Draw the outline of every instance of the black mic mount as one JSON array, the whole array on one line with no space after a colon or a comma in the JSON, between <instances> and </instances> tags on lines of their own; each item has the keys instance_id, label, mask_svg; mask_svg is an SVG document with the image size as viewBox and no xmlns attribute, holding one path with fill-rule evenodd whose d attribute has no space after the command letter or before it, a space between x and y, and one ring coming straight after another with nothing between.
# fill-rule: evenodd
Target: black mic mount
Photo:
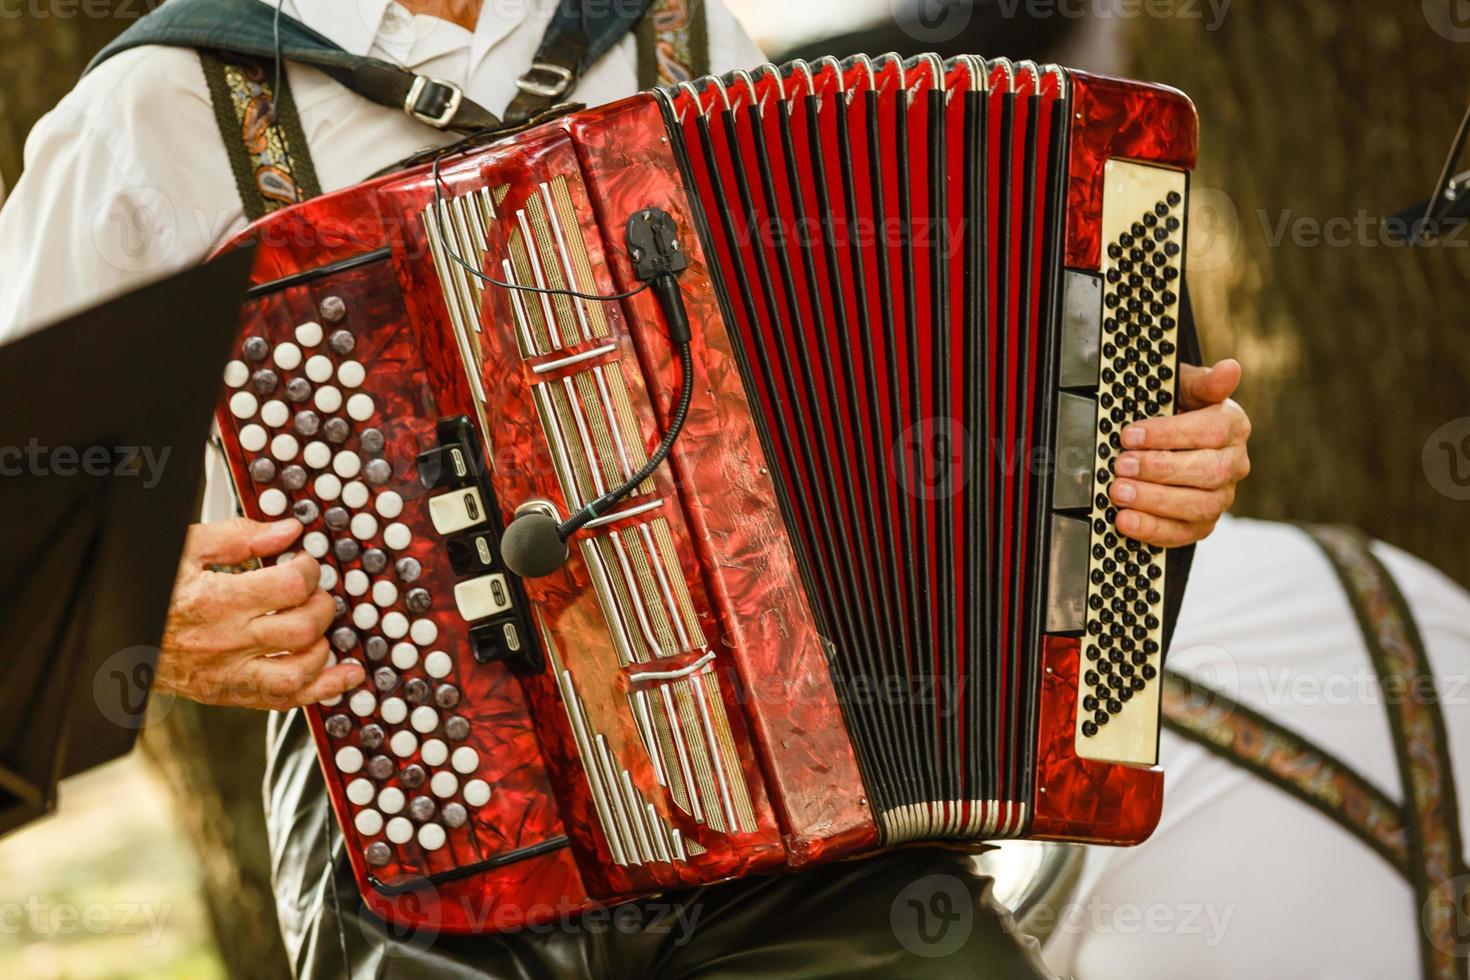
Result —
<instances>
[{"instance_id":1,"label":"black mic mount","mask_svg":"<svg viewBox=\"0 0 1470 980\"><path fill-rule=\"evenodd\" d=\"M663 315L670 341L677 346L682 375L679 396L666 433L645 464L624 483L596 498L560 524L550 515L538 510L524 512L508 525L502 538L502 555L509 569L522 578L538 578L554 573L564 563L569 553L567 541L574 533L598 518L641 484L666 460L685 422L692 397L693 383L690 322L677 277L687 268L688 260L679 243L677 223L668 212L655 208L645 208L630 217L627 224L627 242L635 276L653 292Z\"/></svg>"}]
</instances>

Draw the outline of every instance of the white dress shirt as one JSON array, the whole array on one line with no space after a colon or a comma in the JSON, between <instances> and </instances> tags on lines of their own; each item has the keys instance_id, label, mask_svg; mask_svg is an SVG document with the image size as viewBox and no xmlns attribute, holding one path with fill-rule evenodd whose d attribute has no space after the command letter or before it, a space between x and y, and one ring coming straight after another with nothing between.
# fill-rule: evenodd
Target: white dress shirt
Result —
<instances>
[{"instance_id":1,"label":"white dress shirt","mask_svg":"<svg viewBox=\"0 0 1470 980\"><path fill-rule=\"evenodd\" d=\"M1258 978L1394 980L1418 975L1419 912L1411 886L1374 852L1314 808L1166 730L1160 743L1166 793L1161 822L1151 840L1133 849L1093 848L1069 908L1045 948L1046 961L1057 972L1080 980ZM1290 525L1226 518L1199 549L1169 660L1170 668L1200 680L1335 754L1396 803L1404 798L1391 735L1371 662L1343 588L1319 547ZM1440 692L1460 799L1461 835L1470 837L1470 595L1432 567L1391 546L1377 542L1373 552L1395 578L1417 621Z\"/></svg>"},{"instance_id":2,"label":"white dress shirt","mask_svg":"<svg viewBox=\"0 0 1470 980\"><path fill-rule=\"evenodd\" d=\"M87 75L31 131L25 146L25 168L0 213L0 342L202 260L246 226L241 203L197 54L189 49L148 46L121 52ZM392 0L286 0L284 11L355 54L371 55L462 86L467 96L493 112L501 112L516 92L515 81L530 65L557 4L552 0L486 0L474 32L437 18L413 15ZM354 184L418 150L453 139L395 110L373 104L312 68L289 64L289 82L323 192ZM637 38L630 34L586 71L570 99L596 105L637 93ZM757 66L765 57L720 0L705 0L712 71ZM205 520L220 519L234 513L222 463L211 458ZM195 329L181 310L179 330Z\"/></svg>"}]
</instances>

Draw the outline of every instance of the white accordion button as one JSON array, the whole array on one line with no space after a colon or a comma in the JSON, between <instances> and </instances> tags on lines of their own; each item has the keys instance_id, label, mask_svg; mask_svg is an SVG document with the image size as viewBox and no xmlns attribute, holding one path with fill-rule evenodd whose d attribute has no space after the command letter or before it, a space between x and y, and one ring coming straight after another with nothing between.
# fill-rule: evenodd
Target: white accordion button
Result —
<instances>
[{"instance_id":1,"label":"white accordion button","mask_svg":"<svg viewBox=\"0 0 1470 980\"><path fill-rule=\"evenodd\" d=\"M267 516L274 517L284 514L288 502L284 493L277 488L269 488L259 495L259 504L261 509Z\"/></svg>"},{"instance_id":2,"label":"white accordion button","mask_svg":"<svg viewBox=\"0 0 1470 980\"><path fill-rule=\"evenodd\" d=\"M398 597L398 589L391 581L384 579L372 583L372 597L375 604L385 608L394 604Z\"/></svg>"},{"instance_id":3,"label":"white accordion button","mask_svg":"<svg viewBox=\"0 0 1470 980\"><path fill-rule=\"evenodd\" d=\"M435 823L423 824L419 829L417 837L420 846L429 851L435 851L443 847L446 841L446 833L443 827Z\"/></svg>"},{"instance_id":4,"label":"white accordion button","mask_svg":"<svg viewBox=\"0 0 1470 980\"><path fill-rule=\"evenodd\" d=\"M371 692L364 690L359 690L352 695L348 702L350 711L362 718L372 714L376 707L376 699Z\"/></svg>"},{"instance_id":5,"label":"white accordion button","mask_svg":"<svg viewBox=\"0 0 1470 980\"><path fill-rule=\"evenodd\" d=\"M395 817L386 824L386 837L395 844L405 844L413 838L413 826L409 820L403 817Z\"/></svg>"},{"instance_id":6,"label":"white accordion button","mask_svg":"<svg viewBox=\"0 0 1470 980\"><path fill-rule=\"evenodd\" d=\"M427 734L433 732L438 725L438 716L436 711L431 707L424 705L415 708L410 716L410 723L412 728L421 734Z\"/></svg>"},{"instance_id":7,"label":"white accordion button","mask_svg":"<svg viewBox=\"0 0 1470 980\"><path fill-rule=\"evenodd\" d=\"M264 448L268 441L268 434L264 428L255 424L248 424L241 429L239 437L242 448L249 452L257 452Z\"/></svg>"},{"instance_id":8,"label":"white accordion button","mask_svg":"<svg viewBox=\"0 0 1470 980\"><path fill-rule=\"evenodd\" d=\"M402 723L407 716L407 703L401 698L393 697L383 700L381 707L381 715L384 721L394 725Z\"/></svg>"},{"instance_id":9,"label":"white accordion button","mask_svg":"<svg viewBox=\"0 0 1470 980\"><path fill-rule=\"evenodd\" d=\"M389 520L396 518L403 512L403 500L400 494L392 490L381 493L376 499L375 506L380 517Z\"/></svg>"},{"instance_id":10,"label":"white accordion button","mask_svg":"<svg viewBox=\"0 0 1470 980\"><path fill-rule=\"evenodd\" d=\"M337 751L334 762L339 770L349 774L358 772L362 767L364 761L362 751L354 746L344 746Z\"/></svg>"},{"instance_id":11,"label":"white accordion button","mask_svg":"<svg viewBox=\"0 0 1470 980\"><path fill-rule=\"evenodd\" d=\"M405 524L396 522L388 525L384 530L383 539L387 547L396 551L402 551L409 547L412 541L412 532Z\"/></svg>"},{"instance_id":12,"label":"white accordion button","mask_svg":"<svg viewBox=\"0 0 1470 980\"><path fill-rule=\"evenodd\" d=\"M369 837L374 836L382 831L384 822L381 814L377 810L367 809L358 812L354 819L354 826L360 835Z\"/></svg>"},{"instance_id":13,"label":"white accordion button","mask_svg":"<svg viewBox=\"0 0 1470 980\"><path fill-rule=\"evenodd\" d=\"M285 425L290 417L290 412L285 403L276 399L274 399L265 403L261 408L261 419L264 424L273 428L278 428Z\"/></svg>"},{"instance_id":14,"label":"white accordion button","mask_svg":"<svg viewBox=\"0 0 1470 980\"><path fill-rule=\"evenodd\" d=\"M478 489L471 487L436 496L429 499L429 511L431 520L436 530L443 535L449 535L481 523L485 520L484 507Z\"/></svg>"},{"instance_id":15,"label":"white accordion button","mask_svg":"<svg viewBox=\"0 0 1470 980\"><path fill-rule=\"evenodd\" d=\"M322 501L331 501L337 499L342 487L340 479L331 473L323 473L317 477L313 485L314 492L317 498Z\"/></svg>"},{"instance_id":16,"label":"white accordion button","mask_svg":"<svg viewBox=\"0 0 1470 980\"><path fill-rule=\"evenodd\" d=\"M340 694L319 702L323 707L334 707L342 703L343 698Z\"/></svg>"},{"instance_id":17,"label":"white accordion button","mask_svg":"<svg viewBox=\"0 0 1470 980\"><path fill-rule=\"evenodd\" d=\"M315 347L322 341L324 334L322 326L314 321L307 321L296 326L294 332L297 342L303 347Z\"/></svg>"},{"instance_id":18,"label":"white accordion button","mask_svg":"<svg viewBox=\"0 0 1470 980\"><path fill-rule=\"evenodd\" d=\"M325 563L321 563L320 570L319 587L323 590L329 592L333 591L337 586L339 579L337 569L332 565Z\"/></svg>"},{"instance_id":19,"label":"white accordion button","mask_svg":"<svg viewBox=\"0 0 1470 980\"><path fill-rule=\"evenodd\" d=\"M414 754L417 749L417 738L411 731L397 731L390 740L390 748L395 755L405 758Z\"/></svg>"},{"instance_id":20,"label":"white accordion button","mask_svg":"<svg viewBox=\"0 0 1470 980\"><path fill-rule=\"evenodd\" d=\"M408 620L403 614L396 612L390 612L382 617L382 633L391 639L401 639L408 633ZM376 607L369 607L373 609L376 616Z\"/></svg>"},{"instance_id":21,"label":"white accordion button","mask_svg":"<svg viewBox=\"0 0 1470 980\"><path fill-rule=\"evenodd\" d=\"M353 480L343 486L342 499L344 505L351 509L356 510L365 506L369 499L369 492L365 484L360 481Z\"/></svg>"},{"instance_id":22,"label":"white accordion button","mask_svg":"<svg viewBox=\"0 0 1470 980\"><path fill-rule=\"evenodd\" d=\"M359 512L352 517L350 527L353 536L363 541L371 539L377 532L377 520L368 512Z\"/></svg>"},{"instance_id":23,"label":"white accordion button","mask_svg":"<svg viewBox=\"0 0 1470 980\"><path fill-rule=\"evenodd\" d=\"M434 795L443 798L453 796L458 789L458 779L452 772L440 771L433 776L430 781L430 788Z\"/></svg>"},{"instance_id":24,"label":"white accordion button","mask_svg":"<svg viewBox=\"0 0 1470 980\"><path fill-rule=\"evenodd\" d=\"M347 401L347 414L353 419L360 422L369 420L374 413L375 407L372 398L364 393L358 393L351 396Z\"/></svg>"},{"instance_id":25,"label":"white accordion button","mask_svg":"<svg viewBox=\"0 0 1470 980\"><path fill-rule=\"evenodd\" d=\"M294 343L287 341L276 346L274 353L274 360L277 366L286 371L291 371L300 366L302 359L302 350Z\"/></svg>"},{"instance_id":26,"label":"white accordion button","mask_svg":"<svg viewBox=\"0 0 1470 980\"><path fill-rule=\"evenodd\" d=\"M378 622L379 614L377 608L369 604L360 604L353 609L352 616L354 624L361 630L371 630Z\"/></svg>"},{"instance_id":27,"label":"white accordion button","mask_svg":"<svg viewBox=\"0 0 1470 980\"><path fill-rule=\"evenodd\" d=\"M318 354L313 356L306 361L305 368L305 374L310 380L319 384L329 381L332 377L333 373L332 361L326 356Z\"/></svg>"},{"instance_id":28,"label":"white accordion button","mask_svg":"<svg viewBox=\"0 0 1470 980\"><path fill-rule=\"evenodd\" d=\"M231 397L229 403L230 411L236 418L244 420L253 417L259 405L256 398L250 391L237 391Z\"/></svg>"},{"instance_id":29,"label":"white accordion button","mask_svg":"<svg viewBox=\"0 0 1470 980\"><path fill-rule=\"evenodd\" d=\"M417 619L411 624L410 631L411 639L421 647L432 645L438 639L438 627L432 620L424 619Z\"/></svg>"},{"instance_id":30,"label":"white accordion button","mask_svg":"<svg viewBox=\"0 0 1470 980\"><path fill-rule=\"evenodd\" d=\"M299 443L295 437L286 433L282 433L275 436L271 441L270 450L273 457L282 462L288 462L296 458L299 451Z\"/></svg>"},{"instance_id":31,"label":"white accordion button","mask_svg":"<svg viewBox=\"0 0 1470 980\"><path fill-rule=\"evenodd\" d=\"M512 602L508 584L502 572L456 583L454 591L456 604L461 615L467 621L473 621L497 614L511 608Z\"/></svg>"},{"instance_id":32,"label":"white accordion button","mask_svg":"<svg viewBox=\"0 0 1470 980\"><path fill-rule=\"evenodd\" d=\"M461 774L468 774L474 772L479 767L479 759L478 754L473 748L466 746L461 746L454 751L451 761L452 769Z\"/></svg>"},{"instance_id":33,"label":"white accordion button","mask_svg":"<svg viewBox=\"0 0 1470 980\"><path fill-rule=\"evenodd\" d=\"M441 679L448 676L452 669L453 664L450 656L444 650L430 652L424 659L424 670L431 677L435 679Z\"/></svg>"},{"instance_id":34,"label":"white accordion button","mask_svg":"<svg viewBox=\"0 0 1470 980\"><path fill-rule=\"evenodd\" d=\"M232 360L226 365L223 376L226 386L233 388L241 388L249 378L250 373L248 368L241 360Z\"/></svg>"},{"instance_id":35,"label":"white accordion button","mask_svg":"<svg viewBox=\"0 0 1470 980\"><path fill-rule=\"evenodd\" d=\"M340 409L342 402L342 397L340 391L331 385L324 385L316 390L314 397L314 404L321 411L329 414L334 413Z\"/></svg>"},{"instance_id":36,"label":"white accordion button","mask_svg":"<svg viewBox=\"0 0 1470 980\"><path fill-rule=\"evenodd\" d=\"M379 809L385 813L392 815L401 812L406 802L404 793L398 787L387 787L382 790L377 799Z\"/></svg>"},{"instance_id":37,"label":"white accordion button","mask_svg":"<svg viewBox=\"0 0 1470 980\"><path fill-rule=\"evenodd\" d=\"M351 569L346 574L344 580L344 588L348 595L355 597L364 595L370 587L370 580L366 573L359 569Z\"/></svg>"},{"instance_id":38,"label":"white accordion button","mask_svg":"<svg viewBox=\"0 0 1470 980\"><path fill-rule=\"evenodd\" d=\"M448 757L448 750L445 742L439 739L428 739L423 744L421 750L421 756L424 763L432 767L436 767L442 765Z\"/></svg>"},{"instance_id":39,"label":"white accordion button","mask_svg":"<svg viewBox=\"0 0 1470 980\"><path fill-rule=\"evenodd\" d=\"M314 558L321 559L327 554L329 547L329 542L325 534L317 531L307 532L303 539L303 549Z\"/></svg>"},{"instance_id":40,"label":"white accordion button","mask_svg":"<svg viewBox=\"0 0 1470 980\"><path fill-rule=\"evenodd\" d=\"M319 470L324 468L330 464L332 456L330 448L321 440L309 442L303 451L303 458L305 463L312 468Z\"/></svg>"},{"instance_id":41,"label":"white accordion button","mask_svg":"<svg viewBox=\"0 0 1470 980\"><path fill-rule=\"evenodd\" d=\"M365 369L360 362L353 360L347 360L342 363L338 370L338 379L345 388L354 389L360 387L365 379Z\"/></svg>"},{"instance_id":42,"label":"white accordion button","mask_svg":"<svg viewBox=\"0 0 1470 980\"><path fill-rule=\"evenodd\" d=\"M491 793L488 783L483 780L473 779L465 783L463 794L465 802L472 806L479 807L488 803Z\"/></svg>"},{"instance_id":43,"label":"white accordion button","mask_svg":"<svg viewBox=\"0 0 1470 980\"><path fill-rule=\"evenodd\" d=\"M394 645L391 650L390 657L392 664L401 671L411 670L418 662L418 649L411 643L402 642Z\"/></svg>"},{"instance_id":44,"label":"white accordion button","mask_svg":"<svg viewBox=\"0 0 1470 980\"><path fill-rule=\"evenodd\" d=\"M351 802L359 806L365 806L372 802L375 794L375 786L371 780L364 778L359 778L351 781L346 788L346 795Z\"/></svg>"},{"instance_id":45,"label":"white accordion button","mask_svg":"<svg viewBox=\"0 0 1470 980\"><path fill-rule=\"evenodd\" d=\"M337 453L333 460L333 470L344 479L351 479L356 477L361 470L361 460L357 454L348 450L344 450Z\"/></svg>"}]
</instances>

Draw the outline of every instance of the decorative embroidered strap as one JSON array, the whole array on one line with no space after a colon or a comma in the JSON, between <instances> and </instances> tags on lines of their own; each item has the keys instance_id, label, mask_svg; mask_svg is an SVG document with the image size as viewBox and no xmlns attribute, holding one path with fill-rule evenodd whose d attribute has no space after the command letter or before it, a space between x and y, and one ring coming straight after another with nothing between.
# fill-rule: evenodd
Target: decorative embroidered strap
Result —
<instances>
[{"instance_id":1,"label":"decorative embroidered strap","mask_svg":"<svg viewBox=\"0 0 1470 980\"><path fill-rule=\"evenodd\" d=\"M273 122L270 66L248 57L201 51L200 56L222 138L226 147L246 217L250 221L320 194L321 191L285 73L281 73L281 91Z\"/></svg>"},{"instance_id":2,"label":"decorative embroidered strap","mask_svg":"<svg viewBox=\"0 0 1470 980\"><path fill-rule=\"evenodd\" d=\"M709 72L709 44L704 0L658 0L643 18L637 30L639 86L642 90L674 84L703 76Z\"/></svg>"},{"instance_id":3,"label":"decorative embroidered strap","mask_svg":"<svg viewBox=\"0 0 1470 980\"><path fill-rule=\"evenodd\" d=\"M1447 978L1470 976L1470 937L1462 933L1470 882L1464 863L1454 774L1448 752L1448 738L1437 689L1413 615L1388 570L1373 556L1368 538L1351 528L1313 526L1305 529L1332 562L1357 617L1375 667L1394 742L1404 791L1403 814L1409 837L1411 879L1419 899L1422 925L1421 942L1426 977Z\"/></svg>"},{"instance_id":4,"label":"decorative embroidered strap","mask_svg":"<svg viewBox=\"0 0 1470 980\"><path fill-rule=\"evenodd\" d=\"M1162 701L1163 723L1171 731L1210 750L1312 806L1369 846L1406 878L1410 875L1409 835L1399 807L1335 756L1205 685L1166 669L1163 675Z\"/></svg>"},{"instance_id":5,"label":"decorative embroidered strap","mask_svg":"<svg viewBox=\"0 0 1470 980\"><path fill-rule=\"evenodd\" d=\"M1309 804L1368 845L1414 886L1421 915L1421 963L1426 980L1453 980L1470 976L1470 937L1458 933L1470 882L1464 866L1453 777L1447 753L1447 738L1434 683L1412 615L1387 570L1372 556L1368 540L1355 530L1309 526L1304 529L1324 550L1343 584L1358 619L1378 677L1404 785L1404 805L1397 805L1335 755L1202 684L1166 670L1162 695L1163 724L1173 732L1208 749Z\"/></svg>"}]
</instances>

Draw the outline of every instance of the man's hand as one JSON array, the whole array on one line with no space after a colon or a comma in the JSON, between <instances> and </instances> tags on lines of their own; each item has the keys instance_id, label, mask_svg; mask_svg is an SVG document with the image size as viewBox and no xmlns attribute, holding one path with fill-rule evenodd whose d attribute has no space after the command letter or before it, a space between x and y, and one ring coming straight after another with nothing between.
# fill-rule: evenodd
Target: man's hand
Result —
<instances>
[{"instance_id":1,"label":"man's hand","mask_svg":"<svg viewBox=\"0 0 1470 980\"><path fill-rule=\"evenodd\" d=\"M1209 536L1219 518L1234 504L1236 485L1250 473L1247 443L1252 428L1247 415L1231 397L1241 380L1241 366L1230 358L1210 368L1180 365L1179 401L1182 411L1175 416L1150 419L1127 426L1121 434L1124 451L1117 461L1110 496L1119 509L1117 525L1122 533L1147 543L1171 548L1191 544Z\"/></svg>"},{"instance_id":2,"label":"man's hand","mask_svg":"<svg viewBox=\"0 0 1470 980\"><path fill-rule=\"evenodd\" d=\"M316 561L305 555L257 570L236 574L209 571L211 565L227 566L281 554L302 532L302 524L292 519L264 524L242 519L190 527L171 602L155 680L155 689L205 703L279 710L333 698L363 682L365 670L354 661L328 667L330 650L324 634L336 615L333 598L318 588L320 569Z\"/></svg>"}]
</instances>

